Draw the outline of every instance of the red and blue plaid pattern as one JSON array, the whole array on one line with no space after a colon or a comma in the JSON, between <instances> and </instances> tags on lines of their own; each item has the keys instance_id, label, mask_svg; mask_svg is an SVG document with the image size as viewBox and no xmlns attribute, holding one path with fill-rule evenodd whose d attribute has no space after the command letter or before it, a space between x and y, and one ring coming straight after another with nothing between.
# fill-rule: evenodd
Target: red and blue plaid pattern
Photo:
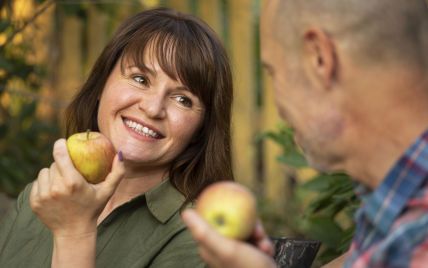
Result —
<instances>
[{"instance_id":1,"label":"red and blue plaid pattern","mask_svg":"<svg viewBox=\"0 0 428 268\"><path fill-rule=\"evenodd\" d=\"M416 267L428 267L428 130L412 145L398 161L375 191L362 195L362 205L356 214L356 232L350 250L350 256L343 267L350 268L374 267L379 268Z\"/></svg>"}]
</instances>

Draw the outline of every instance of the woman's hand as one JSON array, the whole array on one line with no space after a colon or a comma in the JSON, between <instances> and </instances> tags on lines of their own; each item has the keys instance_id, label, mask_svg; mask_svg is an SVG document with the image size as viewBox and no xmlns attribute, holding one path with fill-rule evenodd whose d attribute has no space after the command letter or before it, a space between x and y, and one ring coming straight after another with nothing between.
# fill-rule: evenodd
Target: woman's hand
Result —
<instances>
[{"instance_id":1,"label":"woman's hand","mask_svg":"<svg viewBox=\"0 0 428 268\"><path fill-rule=\"evenodd\" d=\"M233 268L270 267L277 267L272 258L274 251L272 244L264 231L260 222L258 222L252 237L251 241L253 245L248 243L225 238L212 229L194 210L188 209L182 213L182 218L187 225L198 244L200 255L205 262L211 267Z\"/></svg>"},{"instance_id":2,"label":"woman's hand","mask_svg":"<svg viewBox=\"0 0 428 268\"><path fill-rule=\"evenodd\" d=\"M49 168L45 168L40 171L37 179L33 184L30 196L30 204L34 212L40 219L52 232L55 237L77 237L96 232L97 224L97 219L125 173L124 164L116 156L113 163L112 171L103 182L95 185L87 183L80 173L76 170L69 156L64 138L55 142L53 150L54 163Z\"/></svg>"}]
</instances>

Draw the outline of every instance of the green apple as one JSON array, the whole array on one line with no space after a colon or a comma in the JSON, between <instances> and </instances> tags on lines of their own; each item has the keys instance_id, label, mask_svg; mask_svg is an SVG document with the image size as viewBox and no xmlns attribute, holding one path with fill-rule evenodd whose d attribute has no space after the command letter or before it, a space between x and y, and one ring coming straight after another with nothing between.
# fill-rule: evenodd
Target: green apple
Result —
<instances>
[{"instance_id":1,"label":"green apple","mask_svg":"<svg viewBox=\"0 0 428 268\"><path fill-rule=\"evenodd\" d=\"M71 159L75 167L89 183L95 184L103 181L111 170L113 160L115 155L115 151L113 146L109 139L99 132L93 132L89 131L74 134L69 137L66 142L68 151Z\"/></svg>"},{"instance_id":2,"label":"green apple","mask_svg":"<svg viewBox=\"0 0 428 268\"><path fill-rule=\"evenodd\" d=\"M196 210L211 226L221 234L226 237L240 240L244 240L248 239L254 230L257 219L256 200L253 194L244 186L235 182L229 181L221 181L213 184L209 186L202 192L197 201Z\"/></svg>"}]
</instances>

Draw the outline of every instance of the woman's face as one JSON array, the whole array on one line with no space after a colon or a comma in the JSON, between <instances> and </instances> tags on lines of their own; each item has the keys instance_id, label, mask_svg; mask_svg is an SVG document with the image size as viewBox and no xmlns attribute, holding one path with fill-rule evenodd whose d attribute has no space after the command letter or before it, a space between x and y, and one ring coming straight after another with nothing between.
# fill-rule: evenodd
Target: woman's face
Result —
<instances>
[{"instance_id":1,"label":"woman's face","mask_svg":"<svg viewBox=\"0 0 428 268\"><path fill-rule=\"evenodd\" d=\"M98 119L99 130L110 139L117 151L121 150L126 162L141 167L167 169L173 159L177 157L187 146L195 133L201 125L204 114L204 107L200 100L187 89L181 82L171 79L160 67L156 58L150 58L147 54L144 61L149 70L145 71L141 70L130 61L123 60L123 67L121 71L121 60L117 63L107 81L99 102Z\"/></svg>"}]
</instances>

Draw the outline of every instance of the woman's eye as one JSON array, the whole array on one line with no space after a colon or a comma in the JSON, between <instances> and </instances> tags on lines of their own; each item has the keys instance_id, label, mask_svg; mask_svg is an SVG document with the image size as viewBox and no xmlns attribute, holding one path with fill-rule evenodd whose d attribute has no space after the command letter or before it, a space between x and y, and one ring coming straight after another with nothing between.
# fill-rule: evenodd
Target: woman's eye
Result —
<instances>
[{"instance_id":1,"label":"woman's eye","mask_svg":"<svg viewBox=\"0 0 428 268\"><path fill-rule=\"evenodd\" d=\"M185 96L176 96L175 99L181 104L186 107L192 107L193 103L192 103L191 99Z\"/></svg>"},{"instance_id":2,"label":"woman's eye","mask_svg":"<svg viewBox=\"0 0 428 268\"><path fill-rule=\"evenodd\" d=\"M144 76L138 75L134 76L131 78L138 83L143 85L147 85L148 83L148 81Z\"/></svg>"}]
</instances>

